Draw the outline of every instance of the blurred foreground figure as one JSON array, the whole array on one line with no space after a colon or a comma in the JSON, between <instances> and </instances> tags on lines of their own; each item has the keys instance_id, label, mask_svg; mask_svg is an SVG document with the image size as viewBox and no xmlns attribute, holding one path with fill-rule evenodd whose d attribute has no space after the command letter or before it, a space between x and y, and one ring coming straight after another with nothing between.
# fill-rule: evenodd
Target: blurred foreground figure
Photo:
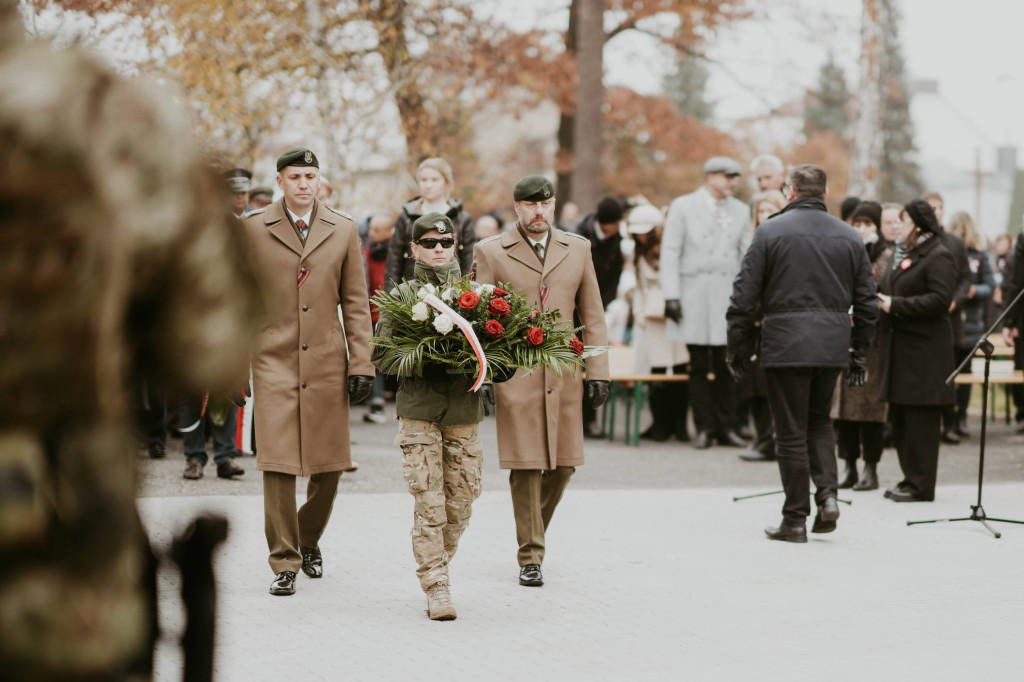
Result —
<instances>
[{"instance_id":1,"label":"blurred foreground figure","mask_svg":"<svg viewBox=\"0 0 1024 682\"><path fill-rule=\"evenodd\" d=\"M186 122L174 115L169 97L122 79L88 55L22 43L23 30L14 0L0 1L0 204L0 442L0 678L21 680L144 679L151 677L155 633L155 562L135 509L137 447L129 428L129 389L142 371L170 388L195 391L240 389L248 356L243 323L252 312L238 275L243 270L215 179L209 177L189 144Z\"/></svg>"}]
</instances>

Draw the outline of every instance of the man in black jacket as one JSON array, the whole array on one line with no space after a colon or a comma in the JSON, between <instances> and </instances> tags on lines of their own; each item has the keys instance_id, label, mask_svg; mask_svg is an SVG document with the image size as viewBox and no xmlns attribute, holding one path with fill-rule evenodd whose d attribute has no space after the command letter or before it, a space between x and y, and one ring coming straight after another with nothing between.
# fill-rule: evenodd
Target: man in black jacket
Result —
<instances>
[{"instance_id":1,"label":"man in black jacket","mask_svg":"<svg viewBox=\"0 0 1024 682\"><path fill-rule=\"evenodd\" d=\"M608 304L616 298L618 285L624 266L624 256L621 249L622 239L620 224L626 211L622 201L615 197L606 197L599 202L596 212L586 214L575 227L574 231L590 240L592 257L597 277L603 306L607 309Z\"/></svg>"},{"instance_id":2,"label":"man in black jacket","mask_svg":"<svg viewBox=\"0 0 1024 682\"><path fill-rule=\"evenodd\" d=\"M867 357L877 318L877 292L870 262L857 231L828 213L824 201L827 185L824 170L812 165L801 165L790 170L786 184L787 207L759 227L736 279L728 313L728 365L735 378L743 375L752 355L757 352L767 377L769 405L776 433L776 452L786 498L780 527L765 529L769 539L806 543L806 519L810 511L809 477L815 478L818 512L811 532L825 533L834 530L840 513L836 503L837 477L834 437L829 413L836 382L843 369L849 367L851 385L863 385L867 377ZM752 347L757 308L763 311L760 349ZM853 307L852 328L849 311Z\"/></svg>"}]
</instances>

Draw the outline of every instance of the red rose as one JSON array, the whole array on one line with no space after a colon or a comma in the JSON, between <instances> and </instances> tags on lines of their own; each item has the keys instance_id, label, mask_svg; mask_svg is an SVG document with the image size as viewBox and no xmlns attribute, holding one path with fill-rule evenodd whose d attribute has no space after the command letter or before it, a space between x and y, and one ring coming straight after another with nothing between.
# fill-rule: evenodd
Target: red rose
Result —
<instances>
[{"instance_id":1,"label":"red rose","mask_svg":"<svg viewBox=\"0 0 1024 682\"><path fill-rule=\"evenodd\" d=\"M538 327L531 327L528 331L526 337L527 342L531 345L538 346L542 344L544 340L544 335L542 329Z\"/></svg>"},{"instance_id":2,"label":"red rose","mask_svg":"<svg viewBox=\"0 0 1024 682\"><path fill-rule=\"evenodd\" d=\"M534 308L529 315L528 318L529 321L533 321L537 317L539 313L538 309Z\"/></svg>"},{"instance_id":3,"label":"red rose","mask_svg":"<svg viewBox=\"0 0 1024 682\"><path fill-rule=\"evenodd\" d=\"M473 309L478 304L480 299L479 295L472 291L468 291L459 296L458 303L462 309L467 310Z\"/></svg>"},{"instance_id":4,"label":"red rose","mask_svg":"<svg viewBox=\"0 0 1024 682\"><path fill-rule=\"evenodd\" d=\"M585 352L585 347L582 341L575 337L573 337L569 342L570 347L578 354L581 355Z\"/></svg>"},{"instance_id":5,"label":"red rose","mask_svg":"<svg viewBox=\"0 0 1024 682\"><path fill-rule=\"evenodd\" d=\"M490 301L488 308L488 312L493 315L502 316L509 314L510 310L510 307L508 303L502 299L496 298Z\"/></svg>"},{"instance_id":6,"label":"red rose","mask_svg":"<svg viewBox=\"0 0 1024 682\"><path fill-rule=\"evenodd\" d=\"M492 291L492 296L496 298L503 298L509 295L509 292L501 288L496 288Z\"/></svg>"},{"instance_id":7,"label":"red rose","mask_svg":"<svg viewBox=\"0 0 1024 682\"><path fill-rule=\"evenodd\" d=\"M490 336L494 338L499 338L503 336L504 330L502 324L496 320L488 320L484 327L485 332Z\"/></svg>"}]
</instances>

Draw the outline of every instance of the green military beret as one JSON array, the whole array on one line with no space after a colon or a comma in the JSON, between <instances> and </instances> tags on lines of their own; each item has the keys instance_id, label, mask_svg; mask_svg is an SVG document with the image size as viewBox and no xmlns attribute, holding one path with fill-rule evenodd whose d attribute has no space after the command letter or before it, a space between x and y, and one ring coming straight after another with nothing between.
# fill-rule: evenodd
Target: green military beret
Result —
<instances>
[{"instance_id":1,"label":"green military beret","mask_svg":"<svg viewBox=\"0 0 1024 682\"><path fill-rule=\"evenodd\" d=\"M454 237L454 229L453 224L449 217L440 213L432 212L419 217L413 224L412 237L414 241L419 239L422 235L431 230L436 230L443 235L450 235Z\"/></svg>"},{"instance_id":2,"label":"green military beret","mask_svg":"<svg viewBox=\"0 0 1024 682\"><path fill-rule=\"evenodd\" d=\"M318 160L314 153L310 150L305 148L294 148L282 154L277 160L276 167L279 173L284 167L291 166L308 166L319 168Z\"/></svg>"},{"instance_id":3,"label":"green military beret","mask_svg":"<svg viewBox=\"0 0 1024 682\"><path fill-rule=\"evenodd\" d=\"M543 176L534 174L524 177L515 185L514 192L514 201L523 201L540 202L554 197L554 187L551 181Z\"/></svg>"}]
</instances>

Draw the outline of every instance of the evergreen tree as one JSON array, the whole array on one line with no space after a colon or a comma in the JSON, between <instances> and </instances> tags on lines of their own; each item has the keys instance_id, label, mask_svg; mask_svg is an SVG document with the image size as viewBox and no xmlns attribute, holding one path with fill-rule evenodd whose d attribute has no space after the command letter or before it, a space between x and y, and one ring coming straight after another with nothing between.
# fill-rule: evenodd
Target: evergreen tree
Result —
<instances>
[{"instance_id":1,"label":"evergreen tree","mask_svg":"<svg viewBox=\"0 0 1024 682\"><path fill-rule=\"evenodd\" d=\"M679 114L692 116L704 125L710 122L714 115L714 104L706 99L706 89L709 73L706 65L700 58L685 54L680 54L676 62L676 68L674 72L667 75L664 80L664 88L668 98L676 104Z\"/></svg>"},{"instance_id":2,"label":"evergreen tree","mask_svg":"<svg viewBox=\"0 0 1024 682\"><path fill-rule=\"evenodd\" d=\"M914 128L909 109L910 96L904 59L901 50L899 36L899 24L902 17L896 0L885 0L887 22L883 25L881 96L881 117L883 140L882 159L879 167L881 200L903 202L920 195L923 191L920 169L915 158L917 150L914 140Z\"/></svg>"},{"instance_id":3,"label":"evergreen tree","mask_svg":"<svg viewBox=\"0 0 1024 682\"><path fill-rule=\"evenodd\" d=\"M847 109L851 96L843 70L835 62L834 55L830 52L828 58L819 71L817 89L808 93L808 100L804 112L804 133L809 137L816 132L832 131L841 139L848 140L849 113Z\"/></svg>"}]
</instances>

